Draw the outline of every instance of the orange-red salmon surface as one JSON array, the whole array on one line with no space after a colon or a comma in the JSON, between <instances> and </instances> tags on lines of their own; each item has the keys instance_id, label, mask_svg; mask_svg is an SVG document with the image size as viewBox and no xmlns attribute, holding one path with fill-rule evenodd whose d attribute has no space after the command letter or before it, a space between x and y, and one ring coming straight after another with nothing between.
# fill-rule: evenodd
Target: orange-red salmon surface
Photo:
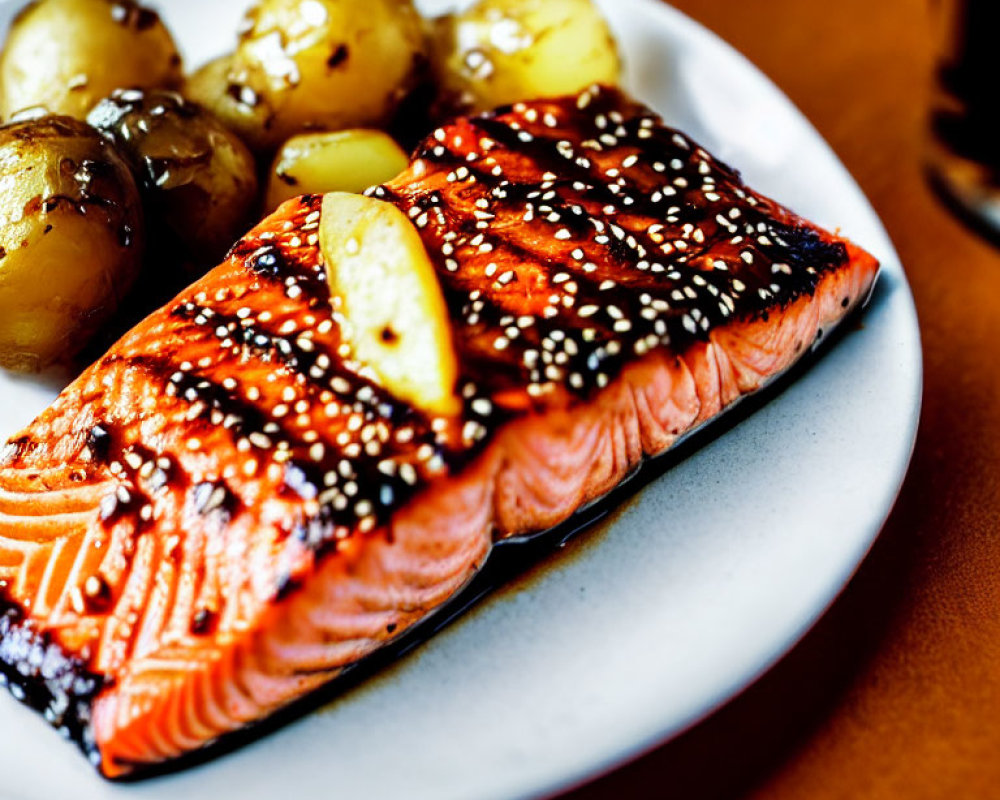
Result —
<instances>
[{"instance_id":1,"label":"orange-red salmon surface","mask_svg":"<svg viewBox=\"0 0 1000 800\"><path fill-rule=\"evenodd\" d=\"M403 209L423 237L449 305L460 369L461 414L433 419L391 396L340 335L318 242L321 197L291 200L238 243L224 263L131 331L3 449L0 461L0 669L12 691L76 741L104 775L115 778L189 753L286 706L407 631L467 585L500 539L550 528L616 485L645 457L657 454L787 368L868 296L879 268L873 257L745 187L737 173L616 90L594 88L577 96L526 103L444 125L418 148L408 172L370 193Z\"/></svg>"}]
</instances>

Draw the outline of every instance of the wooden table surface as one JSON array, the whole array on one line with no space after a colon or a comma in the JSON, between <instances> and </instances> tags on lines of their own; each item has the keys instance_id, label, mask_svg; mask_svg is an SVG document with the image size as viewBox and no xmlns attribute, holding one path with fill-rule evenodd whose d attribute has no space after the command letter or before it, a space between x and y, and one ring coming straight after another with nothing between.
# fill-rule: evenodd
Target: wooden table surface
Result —
<instances>
[{"instance_id":1,"label":"wooden table surface","mask_svg":"<svg viewBox=\"0 0 1000 800\"><path fill-rule=\"evenodd\" d=\"M764 70L812 120L868 194L898 249L916 299L923 340L925 387L921 426L913 462L898 504L868 559L821 623L768 675L704 723L634 763L567 796L573 800L631 797L726 798L1000 798L1000 461L1000 331L1000 252L972 234L943 208L925 182L921 160L936 33L929 0L674 0L674 5L717 32Z\"/></svg>"}]
</instances>

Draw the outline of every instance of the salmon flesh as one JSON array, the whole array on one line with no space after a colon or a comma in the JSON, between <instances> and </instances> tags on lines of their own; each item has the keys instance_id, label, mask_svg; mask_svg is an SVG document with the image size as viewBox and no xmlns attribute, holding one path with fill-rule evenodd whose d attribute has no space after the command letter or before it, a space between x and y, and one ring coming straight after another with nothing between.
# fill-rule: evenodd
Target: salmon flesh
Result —
<instances>
[{"instance_id":1,"label":"salmon flesh","mask_svg":"<svg viewBox=\"0 0 1000 800\"><path fill-rule=\"evenodd\" d=\"M13 693L74 739L105 777L120 777L195 751L290 704L406 632L467 585L500 540L551 528L617 485L644 458L658 453L788 368L869 295L879 267L874 258L844 239L820 229L745 186L736 172L616 90L593 88L577 96L521 104L446 124L419 146L406 173L369 193L402 208L418 230L439 275L453 325L463 411L455 417L431 418L390 395L341 336L318 243L321 197L309 196L288 202L239 242L224 263L140 324L83 374L0 453L0 670Z\"/></svg>"}]
</instances>

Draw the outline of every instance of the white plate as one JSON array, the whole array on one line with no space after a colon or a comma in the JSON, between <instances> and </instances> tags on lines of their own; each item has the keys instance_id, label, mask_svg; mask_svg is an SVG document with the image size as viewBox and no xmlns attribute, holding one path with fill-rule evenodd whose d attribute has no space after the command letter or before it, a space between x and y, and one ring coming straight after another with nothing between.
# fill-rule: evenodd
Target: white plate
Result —
<instances>
[{"instance_id":1,"label":"white plate","mask_svg":"<svg viewBox=\"0 0 1000 800\"><path fill-rule=\"evenodd\" d=\"M896 254L872 208L827 145L777 88L735 51L683 15L652 0L608 0L603 4L627 58L629 89L742 171L750 183L824 225L839 228L881 258L885 271L865 320L769 404L650 484L603 526L590 531L532 575L493 596L396 664L322 709L227 756L179 774L124 787L106 783L35 714L4 695L0 700L0 793L18 798L244 798L306 797L509 798L551 793L605 770L679 732L743 689L797 641L841 590L879 532L905 473L915 435L921 388L919 336L912 299ZM244 0L174 0L159 3L193 64L228 47ZM0 376L0 433L6 435L41 410L54 389ZM13 9L0 4L0 29Z\"/></svg>"}]
</instances>

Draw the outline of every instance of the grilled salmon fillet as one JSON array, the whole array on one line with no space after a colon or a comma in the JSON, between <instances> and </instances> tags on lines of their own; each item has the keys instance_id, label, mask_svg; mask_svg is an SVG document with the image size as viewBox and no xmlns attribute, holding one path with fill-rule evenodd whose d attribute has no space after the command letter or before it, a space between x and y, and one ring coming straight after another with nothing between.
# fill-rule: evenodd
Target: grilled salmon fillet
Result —
<instances>
[{"instance_id":1,"label":"grilled salmon fillet","mask_svg":"<svg viewBox=\"0 0 1000 800\"><path fill-rule=\"evenodd\" d=\"M403 633L467 585L499 539L549 529L612 488L636 466L784 371L869 294L879 266L871 256L746 187L736 172L616 90L594 88L577 96L527 103L446 124L419 147L407 172L370 193L406 211L435 264L449 309L459 366L462 412L435 419L391 396L341 336L318 243L321 197L291 200L238 243L225 262L125 336L4 449L0 461L0 668L11 690L75 740L104 775L118 777L196 750L289 704Z\"/></svg>"}]
</instances>

